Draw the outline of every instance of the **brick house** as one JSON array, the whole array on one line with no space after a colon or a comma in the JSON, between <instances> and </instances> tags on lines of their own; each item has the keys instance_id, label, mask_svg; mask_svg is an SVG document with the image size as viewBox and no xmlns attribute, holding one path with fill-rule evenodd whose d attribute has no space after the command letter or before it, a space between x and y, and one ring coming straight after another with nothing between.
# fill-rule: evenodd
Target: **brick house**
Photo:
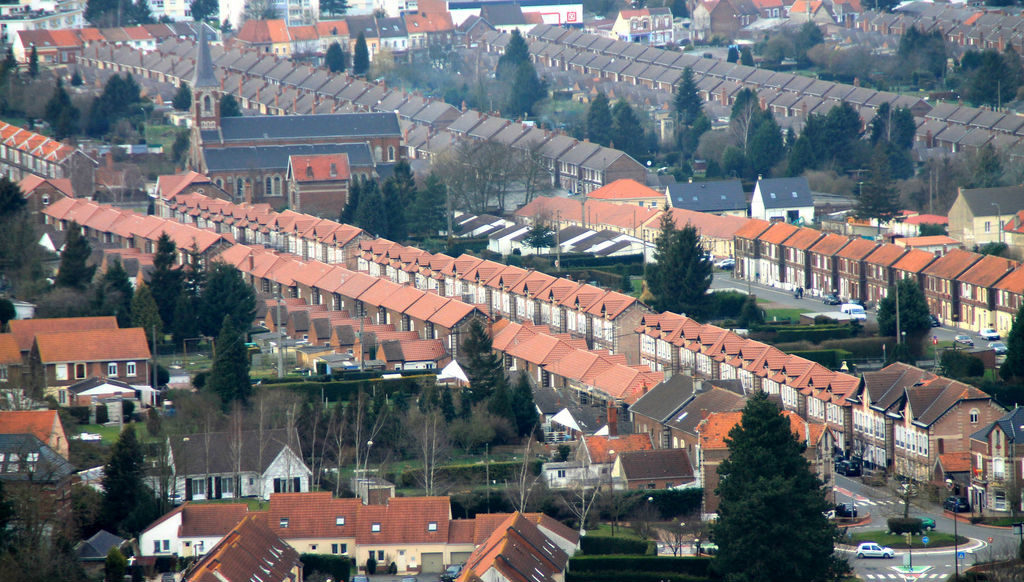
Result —
<instances>
[{"instance_id":1,"label":"brick house","mask_svg":"<svg viewBox=\"0 0 1024 582\"><path fill-rule=\"evenodd\" d=\"M30 411L0 411L0 434L29 434L33 435L66 460L69 456L69 446L67 437L57 410L32 410Z\"/></svg>"},{"instance_id":2,"label":"brick house","mask_svg":"<svg viewBox=\"0 0 1024 582\"><path fill-rule=\"evenodd\" d=\"M759 268L764 284L774 287L785 286L785 276L786 272L784 267L785 257L783 245L786 240L799 230L796 226L783 222L776 222L758 237L761 244L761 256Z\"/></svg>"},{"instance_id":3,"label":"brick house","mask_svg":"<svg viewBox=\"0 0 1024 582\"><path fill-rule=\"evenodd\" d=\"M970 451L971 471L969 500L974 510L983 513L1016 513L1013 509L1024 510L1024 503L1021 497L1021 484L1024 480L1024 408L1017 408L970 435Z\"/></svg>"},{"instance_id":4,"label":"brick house","mask_svg":"<svg viewBox=\"0 0 1024 582\"><path fill-rule=\"evenodd\" d=\"M893 266L907 251L898 245L890 244L882 244L875 248L863 261L865 273L866 292L865 301L871 304L877 304L887 296L888 288L895 283L895 277Z\"/></svg>"},{"instance_id":5,"label":"brick house","mask_svg":"<svg viewBox=\"0 0 1024 582\"><path fill-rule=\"evenodd\" d=\"M831 293L838 293L838 271L836 254L851 240L847 237L829 233L825 235L807 251L807 257L810 261L811 277L812 284L810 288L815 295L822 296Z\"/></svg>"},{"instance_id":6,"label":"brick house","mask_svg":"<svg viewBox=\"0 0 1024 582\"><path fill-rule=\"evenodd\" d=\"M836 256L839 294L844 300L853 299L865 299L867 294L866 285L866 272L864 260L877 246L875 242L860 238L852 238L849 243L842 248Z\"/></svg>"},{"instance_id":7,"label":"brick house","mask_svg":"<svg viewBox=\"0 0 1024 582\"><path fill-rule=\"evenodd\" d=\"M782 243L785 287L789 289L801 287L807 290L812 288L810 265L807 250L825 235L820 231L814 229L802 227Z\"/></svg>"},{"instance_id":8,"label":"brick house","mask_svg":"<svg viewBox=\"0 0 1024 582\"><path fill-rule=\"evenodd\" d=\"M936 255L922 250L913 249L908 251L894 263L892 267L893 277L893 283L909 278L914 280L923 287L923 272L931 263L937 259Z\"/></svg>"},{"instance_id":9,"label":"brick house","mask_svg":"<svg viewBox=\"0 0 1024 582\"><path fill-rule=\"evenodd\" d=\"M761 257L761 244L758 237L772 225L768 221L757 219L751 219L735 233L735 255L736 263L734 273L737 278L760 282L759 262Z\"/></svg>"},{"instance_id":10,"label":"brick house","mask_svg":"<svg viewBox=\"0 0 1024 582\"><path fill-rule=\"evenodd\" d=\"M1024 267L1019 267L999 280L994 286L996 315L996 328L1001 335L1007 335L1024 300Z\"/></svg>"},{"instance_id":11,"label":"brick house","mask_svg":"<svg viewBox=\"0 0 1024 582\"><path fill-rule=\"evenodd\" d=\"M976 332L989 328L995 328L998 323L996 315L996 299L998 294L995 286L999 281L1013 272L1020 265L1016 261L994 256L986 255L958 277L956 282L960 288L960 327Z\"/></svg>"},{"instance_id":12,"label":"brick house","mask_svg":"<svg viewBox=\"0 0 1024 582\"><path fill-rule=\"evenodd\" d=\"M182 582L204 582L210 580L218 580L226 582L241 582L247 580L258 579L270 582L285 582L303 580L303 566L298 553L283 540L273 533L263 516L245 515L238 524L189 569L182 578Z\"/></svg>"},{"instance_id":13,"label":"brick house","mask_svg":"<svg viewBox=\"0 0 1024 582\"><path fill-rule=\"evenodd\" d=\"M921 272L922 278L921 282L923 291L931 312L937 316L944 325L959 325L960 315L960 287L957 283L957 278L981 259L981 255L958 249L955 249L936 259Z\"/></svg>"},{"instance_id":14,"label":"brick house","mask_svg":"<svg viewBox=\"0 0 1024 582\"><path fill-rule=\"evenodd\" d=\"M636 451L649 451L653 450L652 440L648 434L633 434L620 436L584 436L576 451L576 460L582 463L587 470L587 479L596 479L600 488L602 483L611 485L612 475L611 471L618 455L622 453Z\"/></svg>"},{"instance_id":15,"label":"brick house","mask_svg":"<svg viewBox=\"0 0 1024 582\"><path fill-rule=\"evenodd\" d=\"M617 456L612 469L612 477L614 481L622 483L625 489L632 490L672 489L682 487L694 482L694 472L686 449L661 449L663 450L625 452Z\"/></svg>"},{"instance_id":16,"label":"brick house","mask_svg":"<svg viewBox=\"0 0 1024 582\"><path fill-rule=\"evenodd\" d=\"M287 174L289 207L296 211L321 216L338 217L348 201L349 182L351 177L347 155L343 153L289 157Z\"/></svg>"},{"instance_id":17,"label":"brick house","mask_svg":"<svg viewBox=\"0 0 1024 582\"><path fill-rule=\"evenodd\" d=\"M44 333L36 334L30 358L30 371L33 387L42 394L55 397L60 404L67 405L69 401L66 387L76 382L93 376L118 379L133 385L147 384L151 381L150 362L151 355L143 328L117 329Z\"/></svg>"}]
</instances>

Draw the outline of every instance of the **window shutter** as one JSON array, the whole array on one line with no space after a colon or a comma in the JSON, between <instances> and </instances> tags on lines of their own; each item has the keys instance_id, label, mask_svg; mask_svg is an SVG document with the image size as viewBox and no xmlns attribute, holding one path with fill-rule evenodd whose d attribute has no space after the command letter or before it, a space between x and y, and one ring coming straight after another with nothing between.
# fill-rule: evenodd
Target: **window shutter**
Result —
<instances>
[{"instance_id":1,"label":"window shutter","mask_svg":"<svg viewBox=\"0 0 1024 582\"><path fill-rule=\"evenodd\" d=\"M192 500L192 484L191 479L187 478L185 480L185 494L186 500Z\"/></svg>"},{"instance_id":2,"label":"window shutter","mask_svg":"<svg viewBox=\"0 0 1024 582\"><path fill-rule=\"evenodd\" d=\"M294 480L294 492L301 492L301 478L299 477L295 477Z\"/></svg>"}]
</instances>

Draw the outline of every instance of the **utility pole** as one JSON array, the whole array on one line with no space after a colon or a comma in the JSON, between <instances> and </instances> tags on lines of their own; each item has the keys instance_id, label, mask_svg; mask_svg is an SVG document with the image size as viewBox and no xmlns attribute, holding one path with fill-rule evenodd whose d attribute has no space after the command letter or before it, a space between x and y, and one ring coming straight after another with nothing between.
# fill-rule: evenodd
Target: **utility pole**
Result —
<instances>
[{"instance_id":1,"label":"utility pole","mask_svg":"<svg viewBox=\"0 0 1024 582\"><path fill-rule=\"evenodd\" d=\"M278 345L277 356L278 378L284 378L284 335L281 326L281 309L283 300L279 292L277 299L277 320L276 322L278 334Z\"/></svg>"},{"instance_id":2,"label":"utility pole","mask_svg":"<svg viewBox=\"0 0 1024 582\"><path fill-rule=\"evenodd\" d=\"M901 343L901 328L900 315L899 292L899 288L900 280L898 280L895 288L896 322L896 334L897 344Z\"/></svg>"},{"instance_id":3,"label":"utility pole","mask_svg":"<svg viewBox=\"0 0 1024 582\"><path fill-rule=\"evenodd\" d=\"M555 265L556 271L560 271L560 211L556 211L556 227L555 232L556 244L555 248L556 254L556 258Z\"/></svg>"}]
</instances>

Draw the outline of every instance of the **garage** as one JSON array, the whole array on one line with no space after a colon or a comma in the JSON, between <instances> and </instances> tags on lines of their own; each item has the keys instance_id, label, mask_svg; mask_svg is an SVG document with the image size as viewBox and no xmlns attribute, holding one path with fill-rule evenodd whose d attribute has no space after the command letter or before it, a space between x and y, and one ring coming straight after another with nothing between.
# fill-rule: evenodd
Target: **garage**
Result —
<instances>
[{"instance_id":1,"label":"garage","mask_svg":"<svg viewBox=\"0 0 1024 582\"><path fill-rule=\"evenodd\" d=\"M435 553L425 553L421 554L421 558L422 562L421 567L421 571L425 573L437 573L442 572L443 560L443 554L439 552Z\"/></svg>"},{"instance_id":2,"label":"garage","mask_svg":"<svg viewBox=\"0 0 1024 582\"><path fill-rule=\"evenodd\" d=\"M463 564L467 562L472 552L453 552L451 555L451 565L459 564Z\"/></svg>"}]
</instances>

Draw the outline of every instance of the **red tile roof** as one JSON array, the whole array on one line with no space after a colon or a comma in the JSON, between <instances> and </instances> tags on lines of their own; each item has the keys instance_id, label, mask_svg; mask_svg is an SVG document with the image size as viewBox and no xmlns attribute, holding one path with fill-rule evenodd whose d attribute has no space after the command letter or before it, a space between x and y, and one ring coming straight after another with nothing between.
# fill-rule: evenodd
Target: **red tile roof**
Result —
<instances>
[{"instance_id":1,"label":"red tile roof","mask_svg":"<svg viewBox=\"0 0 1024 582\"><path fill-rule=\"evenodd\" d=\"M48 333L91 330L108 329L117 329L117 319L112 316L96 316L94 317L62 318L15 320L8 322L11 333L17 341L19 350L26 352L31 349L35 336L40 333Z\"/></svg>"},{"instance_id":2,"label":"red tile roof","mask_svg":"<svg viewBox=\"0 0 1024 582\"><path fill-rule=\"evenodd\" d=\"M23 363L22 355L17 342L13 334L8 333L0 334L0 364L9 365L19 365Z\"/></svg>"},{"instance_id":3,"label":"red tile roof","mask_svg":"<svg viewBox=\"0 0 1024 582\"><path fill-rule=\"evenodd\" d=\"M591 462L595 464L613 463L619 452L653 450L651 438L647 433L618 436L584 436L584 443Z\"/></svg>"},{"instance_id":4,"label":"red tile roof","mask_svg":"<svg viewBox=\"0 0 1024 582\"><path fill-rule=\"evenodd\" d=\"M958 281L982 287L992 287L1001 279L1014 271L1021 264L1016 261L994 256L988 255L983 257L969 269L957 278Z\"/></svg>"},{"instance_id":5,"label":"red tile roof","mask_svg":"<svg viewBox=\"0 0 1024 582\"><path fill-rule=\"evenodd\" d=\"M330 492L309 492L307 493L276 493L271 495L267 518L268 525L275 534L286 539L319 538L355 538L359 510L362 506L361 500L354 498L334 498Z\"/></svg>"},{"instance_id":6,"label":"red tile roof","mask_svg":"<svg viewBox=\"0 0 1024 582\"><path fill-rule=\"evenodd\" d=\"M880 245L865 258L865 262L882 266L892 266L907 250L897 245L887 243Z\"/></svg>"},{"instance_id":7,"label":"red tile roof","mask_svg":"<svg viewBox=\"0 0 1024 582\"><path fill-rule=\"evenodd\" d=\"M37 334L35 340L42 364L48 364L66 362L92 362L138 360L148 360L151 355L143 328L129 328L125 329L104 329L84 331L69 331Z\"/></svg>"},{"instance_id":8,"label":"red tile roof","mask_svg":"<svg viewBox=\"0 0 1024 582\"><path fill-rule=\"evenodd\" d=\"M859 260L869 255L877 246L876 242L861 238L852 238L850 242L839 251L836 256L850 259Z\"/></svg>"},{"instance_id":9,"label":"red tile roof","mask_svg":"<svg viewBox=\"0 0 1024 582\"><path fill-rule=\"evenodd\" d=\"M179 537L214 537L224 536L236 526L248 514L248 505L244 503L228 503L202 504L186 503L183 507Z\"/></svg>"},{"instance_id":10,"label":"red tile roof","mask_svg":"<svg viewBox=\"0 0 1024 582\"><path fill-rule=\"evenodd\" d=\"M735 236L738 238L743 238L752 240L757 239L758 236L769 228L772 224L767 221L759 219L749 219L746 225L736 231Z\"/></svg>"},{"instance_id":11,"label":"red tile roof","mask_svg":"<svg viewBox=\"0 0 1024 582\"><path fill-rule=\"evenodd\" d=\"M301 566L298 553L287 543L273 533L267 525L263 515L252 514L247 516L205 555L196 562L182 579L183 582L240 582L252 580L286 580L291 578Z\"/></svg>"},{"instance_id":12,"label":"red tile roof","mask_svg":"<svg viewBox=\"0 0 1024 582\"><path fill-rule=\"evenodd\" d=\"M510 582L551 582L562 579L570 556L543 533L536 523L519 513L515 513L502 522L487 539L474 550L457 580L461 582L469 582L491 578L506 580Z\"/></svg>"},{"instance_id":13,"label":"red tile roof","mask_svg":"<svg viewBox=\"0 0 1024 582\"><path fill-rule=\"evenodd\" d=\"M851 240L847 237L831 233L827 234L811 247L809 251L823 255L830 256L835 255Z\"/></svg>"},{"instance_id":14,"label":"red tile roof","mask_svg":"<svg viewBox=\"0 0 1024 582\"><path fill-rule=\"evenodd\" d=\"M758 240L773 244L780 244L794 234L799 228L789 223L779 222L773 224L763 233L758 238Z\"/></svg>"},{"instance_id":15,"label":"red tile roof","mask_svg":"<svg viewBox=\"0 0 1024 582\"><path fill-rule=\"evenodd\" d=\"M726 438L733 427L741 423L743 413L739 411L733 412L719 412L709 414L707 418L701 421L697 428L702 448L706 450L727 449ZM792 431L798 440L803 441L809 437L810 443L817 443L826 429L825 424L806 421L790 410L780 412L789 419Z\"/></svg>"},{"instance_id":16,"label":"red tile roof","mask_svg":"<svg viewBox=\"0 0 1024 582\"><path fill-rule=\"evenodd\" d=\"M451 518L449 497L397 497L389 499L387 505L367 505L359 507L356 532L356 543L364 547L400 544L427 544L431 543L444 544L448 539L448 529Z\"/></svg>"},{"instance_id":17,"label":"red tile roof","mask_svg":"<svg viewBox=\"0 0 1024 582\"><path fill-rule=\"evenodd\" d=\"M349 162L347 154L302 155L294 155L289 158L290 173L294 180L300 183L318 181L335 181L348 180L350 176Z\"/></svg>"},{"instance_id":18,"label":"red tile roof","mask_svg":"<svg viewBox=\"0 0 1024 582\"><path fill-rule=\"evenodd\" d=\"M943 472L970 472L972 464L970 451L963 451L961 452L939 454L939 458Z\"/></svg>"},{"instance_id":19,"label":"red tile roof","mask_svg":"<svg viewBox=\"0 0 1024 582\"><path fill-rule=\"evenodd\" d=\"M940 278L953 280L981 259L981 255L959 249L954 249L937 259L922 271L925 275L934 276Z\"/></svg>"},{"instance_id":20,"label":"red tile roof","mask_svg":"<svg viewBox=\"0 0 1024 582\"><path fill-rule=\"evenodd\" d=\"M642 184L631 179L618 179L587 194L587 199L604 200L624 200L658 198L664 199L665 195Z\"/></svg>"},{"instance_id":21,"label":"red tile roof","mask_svg":"<svg viewBox=\"0 0 1024 582\"><path fill-rule=\"evenodd\" d=\"M935 255L926 251L916 249L912 249L904 255L892 265L893 268L910 273L921 273L930 263L936 259Z\"/></svg>"},{"instance_id":22,"label":"red tile roof","mask_svg":"<svg viewBox=\"0 0 1024 582\"><path fill-rule=\"evenodd\" d=\"M823 234L821 231L809 228L800 228L797 232L784 241L783 246L791 248L802 249L807 249L817 241Z\"/></svg>"}]
</instances>

